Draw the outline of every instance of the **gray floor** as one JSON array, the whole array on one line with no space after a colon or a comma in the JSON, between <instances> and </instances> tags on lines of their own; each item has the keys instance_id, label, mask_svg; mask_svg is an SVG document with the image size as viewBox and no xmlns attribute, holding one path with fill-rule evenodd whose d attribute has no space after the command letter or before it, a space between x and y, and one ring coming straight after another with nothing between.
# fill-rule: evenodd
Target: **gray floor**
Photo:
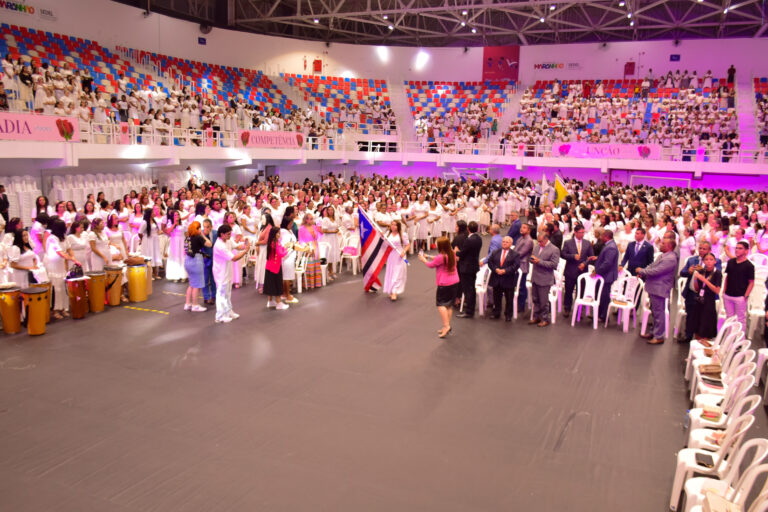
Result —
<instances>
[{"instance_id":1,"label":"gray floor","mask_svg":"<svg viewBox=\"0 0 768 512\"><path fill-rule=\"evenodd\" d=\"M677 449L684 443L683 421L687 403L680 363L686 348L670 342L655 348L614 328L594 331L588 323L572 328L561 321L545 329L484 319L454 320L454 335L442 342L435 335L440 322L433 306L433 274L416 260L409 270L407 293L395 304L382 295L363 295L360 278L346 277L323 290L302 294L300 304L286 312L266 311L264 299L249 288L234 292L233 301L242 318L228 325L214 325L212 312L194 314L182 312L184 284L162 284L142 307L170 311L170 315L116 308L83 320L53 323L44 337L0 336L0 509L18 511L157 511L282 510L596 511L666 511ZM764 411L754 435L766 435Z\"/></svg>"}]
</instances>

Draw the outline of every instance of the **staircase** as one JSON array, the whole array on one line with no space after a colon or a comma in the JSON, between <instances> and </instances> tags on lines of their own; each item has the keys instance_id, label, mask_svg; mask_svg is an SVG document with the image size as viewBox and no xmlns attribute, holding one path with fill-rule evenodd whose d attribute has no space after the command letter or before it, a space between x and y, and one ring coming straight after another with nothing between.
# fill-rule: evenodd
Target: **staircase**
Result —
<instances>
[{"instance_id":1,"label":"staircase","mask_svg":"<svg viewBox=\"0 0 768 512\"><path fill-rule=\"evenodd\" d=\"M390 99L390 104L392 109L395 114L398 131L400 138L403 142L412 142L417 140L413 117L408 100L404 84L402 80L392 80L387 77L387 82Z\"/></svg>"},{"instance_id":2,"label":"staircase","mask_svg":"<svg viewBox=\"0 0 768 512\"><path fill-rule=\"evenodd\" d=\"M307 111L305 110L310 107L309 101L305 100L303 94L295 88L289 85L287 81L282 77L274 75L267 75L270 80L275 84L288 99L302 111ZM313 110L313 116L315 114Z\"/></svg>"},{"instance_id":3,"label":"staircase","mask_svg":"<svg viewBox=\"0 0 768 512\"><path fill-rule=\"evenodd\" d=\"M498 119L498 127L497 134L491 136L490 140L491 144L495 144L499 142L502 134L506 132L513 121L516 120L519 112L520 102L525 88L518 84L517 92L513 95L507 98L506 108Z\"/></svg>"},{"instance_id":4,"label":"staircase","mask_svg":"<svg viewBox=\"0 0 768 512\"><path fill-rule=\"evenodd\" d=\"M753 88L752 77L736 78L736 106L738 118L739 137L742 150L756 150L758 147L758 137L755 118L756 106L755 97Z\"/></svg>"}]
</instances>

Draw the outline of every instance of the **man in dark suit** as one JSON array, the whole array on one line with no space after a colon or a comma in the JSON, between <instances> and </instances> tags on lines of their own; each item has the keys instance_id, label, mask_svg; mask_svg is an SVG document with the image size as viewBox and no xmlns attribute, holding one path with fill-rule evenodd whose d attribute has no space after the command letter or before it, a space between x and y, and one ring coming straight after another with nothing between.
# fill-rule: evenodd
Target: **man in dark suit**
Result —
<instances>
[{"instance_id":1,"label":"man in dark suit","mask_svg":"<svg viewBox=\"0 0 768 512\"><path fill-rule=\"evenodd\" d=\"M679 274L682 277L686 278L686 283L682 292L685 303L685 308L687 313L686 318L685 334L683 340L689 343L693 337L697 319L692 313L694 308L696 294L690 289L691 280L694 272L703 270L703 258L711 251L711 244L707 241L701 241L698 246L698 254L689 258L685 263ZM716 259L716 270L721 271L721 259Z\"/></svg>"},{"instance_id":2,"label":"man in dark suit","mask_svg":"<svg viewBox=\"0 0 768 512\"><path fill-rule=\"evenodd\" d=\"M562 249L563 239L563 234L559 228L559 222L556 221L551 223L547 224L547 230L549 237L550 242L554 245L560 250Z\"/></svg>"},{"instance_id":3,"label":"man in dark suit","mask_svg":"<svg viewBox=\"0 0 768 512\"><path fill-rule=\"evenodd\" d=\"M599 275L604 279L598 311L598 317L599 321L604 323L610 298L610 289L612 284L618 277L618 262L619 252L615 242L612 230L605 230L601 236L604 246L596 260L592 276ZM594 256L589 259L596 259Z\"/></svg>"},{"instance_id":4,"label":"man in dark suit","mask_svg":"<svg viewBox=\"0 0 768 512\"><path fill-rule=\"evenodd\" d=\"M583 225L577 224L574 229L574 236L565 242L560 256L567 262L564 269L564 283L565 287L563 301L563 315L569 318L573 301L573 297L579 275L583 273L587 272L587 260L594 255L591 243L583 239L585 230Z\"/></svg>"},{"instance_id":5,"label":"man in dark suit","mask_svg":"<svg viewBox=\"0 0 768 512\"><path fill-rule=\"evenodd\" d=\"M502 239L501 247L493 252L488 258L487 263L491 272L489 284L493 289L493 301L494 305L493 314L493 318L498 319L501 313L502 296L504 297L505 303L505 321L512 321L513 310L514 290L517 279L517 270L519 266L519 255L511 248L513 241L511 237L507 236Z\"/></svg>"},{"instance_id":6,"label":"man in dark suit","mask_svg":"<svg viewBox=\"0 0 768 512\"><path fill-rule=\"evenodd\" d=\"M214 230L210 219L203 220L203 235L211 241L211 246L202 248L201 253L203 254L204 272L204 282L203 295L205 304L211 305L215 304L216 292L216 284L213 275L213 246L217 239L217 230Z\"/></svg>"},{"instance_id":7,"label":"man in dark suit","mask_svg":"<svg viewBox=\"0 0 768 512\"><path fill-rule=\"evenodd\" d=\"M459 274L460 284L464 297L464 312L458 314L457 317L462 318L473 318L476 301L476 294L475 285L476 275L479 269L479 256L482 245L482 238L477 234L478 228L478 223L472 220L468 225L469 235L461 248L455 251L458 259L457 269Z\"/></svg>"},{"instance_id":8,"label":"man in dark suit","mask_svg":"<svg viewBox=\"0 0 768 512\"><path fill-rule=\"evenodd\" d=\"M458 220L456 223L456 234L451 242L451 246L454 251L462 249L468 235L467 223L463 220Z\"/></svg>"},{"instance_id":9,"label":"man in dark suit","mask_svg":"<svg viewBox=\"0 0 768 512\"><path fill-rule=\"evenodd\" d=\"M0 185L0 215L4 218L6 225L9 220L9 202L6 193L4 185Z\"/></svg>"},{"instance_id":10,"label":"man in dark suit","mask_svg":"<svg viewBox=\"0 0 768 512\"><path fill-rule=\"evenodd\" d=\"M636 268L644 268L650 265L654 260L654 249L652 245L645 240L645 229L639 226L635 232L635 241L629 243L620 267L619 272L626 268L632 275L636 275Z\"/></svg>"},{"instance_id":11,"label":"man in dark suit","mask_svg":"<svg viewBox=\"0 0 768 512\"><path fill-rule=\"evenodd\" d=\"M521 235L520 234L520 229L522 222L519 218L518 212L514 211L510 214L510 219L511 223L507 235L513 238L513 244L516 244L518 239Z\"/></svg>"}]
</instances>

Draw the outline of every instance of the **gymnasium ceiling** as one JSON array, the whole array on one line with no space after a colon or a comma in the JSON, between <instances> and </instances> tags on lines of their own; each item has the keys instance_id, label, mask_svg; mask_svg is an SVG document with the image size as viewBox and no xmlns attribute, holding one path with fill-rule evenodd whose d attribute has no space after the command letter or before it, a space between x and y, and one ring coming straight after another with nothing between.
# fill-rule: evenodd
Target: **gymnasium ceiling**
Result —
<instances>
[{"instance_id":1,"label":"gymnasium ceiling","mask_svg":"<svg viewBox=\"0 0 768 512\"><path fill-rule=\"evenodd\" d=\"M768 26L766 0L622 0L600 1L567 0L291 0L117 0L122 3L218 27L303 39L356 44L418 46L491 46L517 44L526 45L561 43L671 39L748 37L765 37Z\"/></svg>"}]
</instances>

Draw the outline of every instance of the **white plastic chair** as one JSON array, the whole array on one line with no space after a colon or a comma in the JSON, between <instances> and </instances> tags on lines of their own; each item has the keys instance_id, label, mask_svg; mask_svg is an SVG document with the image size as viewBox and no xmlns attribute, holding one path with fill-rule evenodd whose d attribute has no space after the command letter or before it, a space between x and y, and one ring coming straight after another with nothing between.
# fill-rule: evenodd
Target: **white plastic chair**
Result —
<instances>
[{"instance_id":1,"label":"white plastic chair","mask_svg":"<svg viewBox=\"0 0 768 512\"><path fill-rule=\"evenodd\" d=\"M677 294L676 309L673 332L673 336L677 337L679 332L684 332L685 328L685 321L687 317L687 313L685 306L685 300L683 293L687 279L682 277L677 280Z\"/></svg>"},{"instance_id":2,"label":"white plastic chair","mask_svg":"<svg viewBox=\"0 0 768 512\"><path fill-rule=\"evenodd\" d=\"M768 266L768 255L760 253L753 253L748 256L749 261L753 263L756 267L759 266L763 267Z\"/></svg>"},{"instance_id":3,"label":"white plastic chair","mask_svg":"<svg viewBox=\"0 0 768 512\"><path fill-rule=\"evenodd\" d=\"M760 466L768 454L768 440L757 438L745 441L737 452L733 454L729 469L724 475L722 479L717 479L709 477L698 477L690 478L684 485L685 499L685 512L689 512L704 502L706 491L712 491L724 497L743 494L741 490L743 481L749 472L756 468L764 466L768 469L768 465ZM747 457L751 450L753 455Z\"/></svg>"},{"instance_id":4,"label":"white plastic chair","mask_svg":"<svg viewBox=\"0 0 768 512\"><path fill-rule=\"evenodd\" d=\"M308 252L298 252L295 267L295 276L297 288L297 293L302 293L302 290L306 273L306 267L308 256Z\"/></svg>"},{"instance_id":5,"label":"white plastic chair","mask_svg":"<svg viewBox=\"0 0 768 512\"><path fill-rule=\"evenodd\" d=\"M622 295L612 298L608 306L605 322L605 327L607 327L613 309L619 310L618 322L617 325L621 326L623 322L623 332L628 333L630 316L633 316L633 328L636 328L637 322L637 309L644 290L644 282L637 277L633 276L625 281L625 287ZM626 302L626 304L615 303L616 300Z\"/></svg>"},{"instance_id":6,"label":"white plastic chair","mask_svg":"<svg viewBox=\"0 0 768 512\"><path fill-rule=\"evenodd\" d=\"M516 319L518 318L518 299L520 290L522 286L526 286L522 282L522 276L523 274L521 269L517 269L517 277L514 295L513 302L513 318Z\"/></svg>"},{"instance_id":7,"label":"white plastic chair","mask_svg":"<svg viewBox=\"0 0 768 512\"><path fill-rule=\"evenodd\" d=\"M754 381L754 376L746 374L738 377L728 386L725 395L711 394L700 394L695 396L693 408L688 411L690 429L699 428L709 426L718 425L725 420L712 421L701 417L704 407L720 407L725 418L739 401L743 398L747 396Z\"/></svg>"},{"instance_id":8,"label":"white plastic chair","mask_svg":"<svg viewBox=\"0 0 768 512\"><path fill-rule=\"evenodd\" d=\"M737 453L743 440L744 435L755 422L754 416L745 416L734 422L730 428L726 431L726 435L717 451L713 452L705 450L690 448L683 448L677 455L677 463L669 506L671 511L677 511L684 484L695 473L700 473L707 476L713 476L719 479L723 478L730 468L730 462L733 458L728 456ZM713 467L708 467L698 464L696 460L696 454L700 454L712 457Z\"/></svg>"},{"instance_id":9,"label":"white plastic chair","mask_svg":"<svg viewBox=\"0 0 768 512\"><path fill-rule=\"evenodd\" d=\"M324 258L326 259L326 264L321 263L321 270L322 286L327 286L327 269L328 265L327 260L330 253L330 244L327 242L318 242L319 256L321 260Z\"/></svg>"},{"instance_id":10,"label":"white plastic chair","mask_svg":"<svg viewBox=\"0 0 768 512\"><path fill-rule=\"evenodd\" d=\"M747 326L748 331L746 334L747 339L753 340L758 328L764 324L765 320L765 289L759 290L753 290L748 297L747 312Z\"/></svg>"},{"instance_id":11,"label":"white plastic chair","mask_svg":"<svg viewBox=\"0 0 768 512\"><path fill-rule=\"evenodd\" d=\"M599 316L598 311L602 289L604 285L604 281L603 277L598 275L594 276L588 273L582 273L577 280L577 293L572 314L571 325L574 326L576 321L580 321L581 315L582 307L592 308L593 320L593 328L597 329Z\"/></svg>"},{"instance_id":12,"label":"white plastic chair","mask_svg":"<svg viewBox=\"0 0 768 512\"><path fill-rule=\"evenodd\" d=\"M743 416L754 416L754 412L760 403L761 397L757 395L744 396L736 403L732 409L731 414L724 418L718 427L712 427L705 425L695 429L690 429L687 443L687 447L694 448L700 448L715 451L717 448L717 444L711 442L708 438L713 432L729 428L729 426Z\"/></svg>"},{"instance_id":13,"label":"white plastic chair","mask_svg":"<svg viewBox=\"0 0 768 512\"><path fill-rule=\"evenodd\" d=\"M696 358L701 356L698 354L703 354L703 350L707 347L697 340L695 339L690 341L689 352L686 362L685 380L690 380L692 375L693 364ZM740 325L735 317L729 317L719 329L714 339L710 343L712 349L718 349L725 336L733 329L741 329Z\"/></svg>"},{"instance_id":14,"label":"white plastic chair","mask_svg":"<svg viewBox=\"0 0 768 512\"><path fill-rule=\"evenodd\" d=\"M477 274L475 284L477 299L478 314L481 316L484 314L487 301L487 294L489 282L491 275L491 271L487 264L486 266L481 267ZM462 299L462 307L463 305L463 297Z\"/></svg>"}]
</instances>

